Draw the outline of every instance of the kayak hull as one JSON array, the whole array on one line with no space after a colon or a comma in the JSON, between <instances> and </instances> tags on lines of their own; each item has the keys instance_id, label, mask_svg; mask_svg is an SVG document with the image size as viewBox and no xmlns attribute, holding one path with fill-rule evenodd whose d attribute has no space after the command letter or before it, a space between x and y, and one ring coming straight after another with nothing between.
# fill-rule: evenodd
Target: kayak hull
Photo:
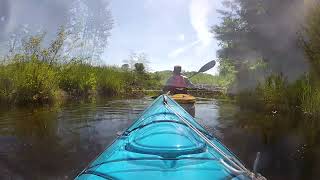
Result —
<instances>
[{"instance_id":1,"label":"kayak hull","mask_svg":"<svg viewBox=\"0 0 320 180\"><path fill-rule=\"evenodd\" d=\"M194 104L196 102L196 98L194 96L187 94L174 94L176 95L172 95L171 98L180 104Z\"/></svg>"},{"instance_id":2,"label":"kayak hull","mask_svg":"<svg viewBox=\"0 0 320 180\"><path fill-rule=\"evenodd\" d=\"M166 95L162 95L155 100L150 107L146 109L124 133L120 136L95 160L81 173L75 178L78 180L98 180L102 179L119 180L143 179L162 180L174 180L178 179L189 180L240 179L246 179L234 173L221 162L223 156L197 135L181 118L185 119L191 125L206 136L214 145L218 147L227 155L236 159L234 155L213 136L208 133L201 125L197 123L193 117L187 112L176 102Z\"/></svg>"}]
</instances>

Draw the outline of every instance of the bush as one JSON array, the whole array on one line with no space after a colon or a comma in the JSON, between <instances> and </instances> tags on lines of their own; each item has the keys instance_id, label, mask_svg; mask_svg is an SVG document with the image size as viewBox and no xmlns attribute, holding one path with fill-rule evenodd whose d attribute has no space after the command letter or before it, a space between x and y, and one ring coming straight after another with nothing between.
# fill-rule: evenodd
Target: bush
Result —
<instances>
[{"instance_id":1,"label":"bush","mask_svg":"<svg viewBox=\"0 0 320 180\"><path fill-rule=\"evenodd\" d=\"M51 102L55 97L55 93L58 88L57 72L50 66L46 63L40 62L36 57L32 57L31 61L25 62L19 62L7 65L2 65L0 73L1 73L0 83L1 95L1 99L4 100L20 104L27 103L46 103Z\"/></svg>"},{"instance_id":2,"label":"bush","mask_svg":"<svg viewBox=\"0 0 320 180\"><path fill-rule=\"evenodd\" d=\"M99 67L97 71L97 90L100 95L114 96L117 95L124 94L125 92L126 86L125 81L126 73L124 72L122 72L118 69L110 67Z\"/></svg>"},{"instance_id":3,"label":"bush","mask_svg":"<svg viewBox=\"0 0 320 180\"><path fill-rule=\"evenodd\" d=\"M69 95L75 97L87 96L94 93L96 89L97 85L96 73L95 68L87 64L81 63L69 63L71 64L61 65L60 79L59 83L59 87Z\"/></svg>"},{"instance_id":4,"label":"bush","mask_svg":"<svg viewBox=\"0 0 320 180\"><path fill-rule=\"evenodd\" d=\"M248 108L260 111L273 112L289 113L297 110L299 112L313 116L317 116L320 115L320 88L316 84L318 83L311 84L314 80L311 75L306 75L292 83L288 83L281 75L273 75L268 77L264 83L259 85L254 91L249 92L247 91L239 94L238 99L240 106L244 108Z\"/></svg>"},{"instance_id":5,"label":"bush","mask_svg":"<svg viewBox=\"0 0 320 180\"><path fill-rule=\"evenodd\" d=\"M45 35L44 33L34 36L29 37L22 43L19 52L13 52L12 57L8 58L7 64L0 64L0 102L24 104L35 103L48 103L53 101L63 91L70 97L86 97L98 94L108 96L132 95L133 90L140 89L151 88L155 86L158 87L159 79L146 72L144 65L140 63L136 63L135 70L129 70L127 65L122 68L101 66L93 66L87 63L86 59L78 58L73 58L65 56L63 47L67 34L62 27L56 38L51 42L47 48L42 45Z\"/></svg>"}]
</instances>

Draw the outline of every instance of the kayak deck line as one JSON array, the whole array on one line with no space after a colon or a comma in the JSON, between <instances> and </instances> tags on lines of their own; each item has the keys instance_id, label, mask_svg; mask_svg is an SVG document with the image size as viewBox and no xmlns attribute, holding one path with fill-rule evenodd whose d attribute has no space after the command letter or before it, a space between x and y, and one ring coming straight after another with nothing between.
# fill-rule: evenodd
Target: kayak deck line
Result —
<instances>
[{"instance_id":1,"label":"kayak deck line","mask_svg":"<svg viewBox=\"0 0 320 180\"><path fill-rule=\"evenodd\" d=\"M198 180L229 179L236 180L263 179L262 177L253 173L244 166L237 157L214 136L209 133L184 109L173 99L166 95L161 95L146 108L132 124L107 148L74 179L79 180L99 180L103 179L114 180L136 179L169 180L181 179L188 180L200 179Z\"/></svg>"},{"instance_id":2,"label":"kayak deck line","mask_svg":"<svg viewBox=\"0 0 320 180\"><path fill-rule=\"evenodd\" d=\"M169 109L173 112L185 123L197 134L200 135L198 136L204 140L204 141L218 152L226 159L230 162L233 163L231 164L237 168L238 168L236 172L240 174L245 173L250 174L251 176L251 172L247 169L245 168L243 164L237 161L230 156L226 154L218 147L214 144L203 134L196 128L190 123L182 116L171 107L170 106L167 102L168 101L164 100L164 103L168 109ZM166 98L166 96L163 97Z\"/></svg>"},{"instance_id":3,"label":"kayak deck line","mask_svg":"<svg viewBox=\"0 0 320 180\"><path fill-rule=\"evenodd\" d=\"M225 153L209 139L200 131L195 127L178 112L169 105L166 99L169 96L163 95L163 101L166 107L169 109L178 116L180 120L187 124L188 127L192 130L210 146L213 148L223 156L226 160L232 164L232 166L228 164L225 160L221 158L220 161L225 167L235 174L242 175L240 174L245 174L253 179L257 179L262 180L267 179L259 174L256 174L252 172L248 169L237 159Z\"/></svg>"}]
</instances>

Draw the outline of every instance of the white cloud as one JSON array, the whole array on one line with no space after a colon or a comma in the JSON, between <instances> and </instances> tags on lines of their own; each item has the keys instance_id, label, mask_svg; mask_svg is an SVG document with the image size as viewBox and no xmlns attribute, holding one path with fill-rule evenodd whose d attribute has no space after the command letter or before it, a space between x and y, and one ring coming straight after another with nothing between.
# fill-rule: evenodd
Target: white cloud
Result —
<instances>
[{"instance_id":1,"label":"white cloud","mask_svg":"<svg viewBox=\"0 0 320 180\"><path fill-rule=\"evenodd\" d=\"M146 0L144 4L144 8L148 8L152 6L154 2L154 0Z\"/></svg>"},{"instance_id":2,"label":"white cloud","mask_svg":"<svg viewBox=\"0 0 320 180\"><path fill-rule=\"evenodd\" d=\"M169 53L168 56L170 58L174 58L189 50L195 46L196 45L201 45L195 49L195 53L199 55L206 51L208 51L208 47L211 45L213 38L209 30L209 28L208 19L211 11L214 4L209 2L209 0L191 0L189 7L189 10L190 22L197 35L197 40L186 45L182 47L176 49ZM185 38L183 34L180 34L178 39L180 40L184 40Z\"/></svg>"},{"instance_id":3,"label":"white cloud","mask_svg":"<svg viewBox=\"0 0 320 180\"><path fill-rule=\"evenodd\" d=\"M174 58L178 56L188 50L192 48L196 45L200 43L202 41L196 40L198 41L195 41L184 46L176 49L169 53L168 56L170 58Z\"/></svg>"},{"instance_id":4,"label":"white cloud","mask_svg":"<svg viewBox=\"0 0 320 180\"><path fill-rule=\"evenodd\" d=\"M211 43L212 39L212 36L210 32L209 33L208 17L211 10L211 6L213 6L213 4L211 4L210 5L209 0L191 0L191 2L189 8L190 18L191 24L196 32L197 32L197 36L200 41L201 41L203 46L207 46Z\"/></svg>"},{"instance_id":5,"label":"white cloud","mask_svg":"<svg viewBox=\"0 0 320 180\"><path fill-rule=\"evenodd\" d=\"M185 39L185 35L183 34L179 34L178 37L179 42L180 41L184 41Z\"/></svg>"}]
</instances>

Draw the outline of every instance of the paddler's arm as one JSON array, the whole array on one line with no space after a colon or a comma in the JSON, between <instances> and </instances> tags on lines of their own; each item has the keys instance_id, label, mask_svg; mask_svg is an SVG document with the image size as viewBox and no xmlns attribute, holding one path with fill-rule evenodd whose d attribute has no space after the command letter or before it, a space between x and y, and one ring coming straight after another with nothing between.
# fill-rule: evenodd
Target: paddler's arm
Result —
<instances>
[{"instance_id":1,"label":"paddler's arm","mask_svg":"<svg viewBox=\"0 0 320 180\"><path fill-rule=\"evenodd\" d=\"M167 81L162 90L164 91L162 92L166 92L170 91L170 90L172 87L172 77L170 77Z\"/></svg>"},{"instance_id":2,"label":"paddler's arm","mask_svg":"<svg viewBox=\"0 0 320 180\"><path fill-rule=\"evenodd\" d=\"M187 88L195 88L195 85L186 77L184 77L185 83L186 81Z\"/></svg>"}]
</instances>

